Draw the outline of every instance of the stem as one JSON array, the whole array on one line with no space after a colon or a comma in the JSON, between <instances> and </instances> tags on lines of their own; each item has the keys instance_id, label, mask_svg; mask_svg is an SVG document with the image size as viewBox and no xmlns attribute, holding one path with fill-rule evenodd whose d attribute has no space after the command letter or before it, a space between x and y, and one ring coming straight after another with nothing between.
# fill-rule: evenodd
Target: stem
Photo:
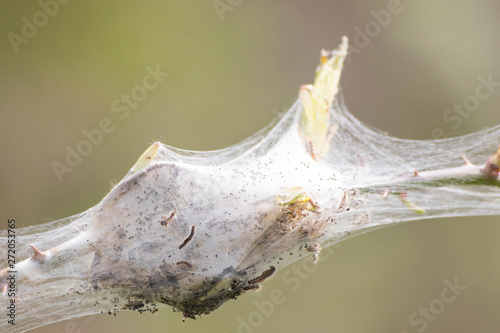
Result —
<instances>
[{"instance_id":1,"label":"stem","mask_svg":"<svg viewBox=\"0 0 500 333\"><path fill-rule=\"evenodd\" d=\"M357 234L395 223L437 217L476 215L500 215L500 148L494 152L500 141L500 126L463 137L437 141L416 141L391 138L368 129L350 114L342 103L338 87L343 61L347 53L347 38L336 51L323 51L314 84L301 87L298 102L273 126L236 146L213 152L188 152L155 143L142 155L122 181L94 207L83 214L47 225L17 230L18 258L30 258L0 272L0 286L4 288L3 307L15 303L17 313L16 326L0 321L1 332L21 332L58 321L94 313L127 310L156 312L162 304L170 306L187 318L207 314L246 291L256 290L279 269L311 253L315 262L322 247ZM480 167L471 163L459 166L461 154L483 163ZM13 286L10 269L18 271ZM1 241L7 243L7 232L3 232ZM8 258L2 247L1 258Z\"/></svg>"}]
</instances>

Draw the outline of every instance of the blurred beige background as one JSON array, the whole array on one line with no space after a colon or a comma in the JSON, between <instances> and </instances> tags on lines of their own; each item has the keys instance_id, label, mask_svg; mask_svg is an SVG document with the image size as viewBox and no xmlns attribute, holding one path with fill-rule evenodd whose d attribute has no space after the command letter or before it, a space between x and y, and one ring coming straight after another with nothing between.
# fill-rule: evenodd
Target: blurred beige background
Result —
<instances>
[{"instance_id":1,"label":"blurred beige background","mask_svg":"<svg viewBox=\"0 0 500 333\"><path fill-rule=\"evenodd\" d=\"M341 80L345 100L352 113L365 123L400 137L429 140L437 127L448 137L463 134L500 123L500 91L495 91L465 118L451 122L442 118L446 111L475 93L479 75L500 82L500 2L493 0L402 1L396 8L393 1L286 1L258 2L234 0L206 1L91 1L60 3L58 12L44 23L40 4L34 1L2 2L0 12L0 129L1 219L15 218L19 225L30 225L75 214L95 205L109 189L109 181L121 179L153 139L176 147L195 150L212 150L234 144L262 128L294 102L300 85L312 82L320 48L334 48L345 33L359 52L352 53ZM35 331L44 332L232 332L498 332L500 325L500 267L499 217L473 217L414 222L372 232L344 242L322 261L314 270L298 279L292 268L279 272L257 293L249 293L224 305L211 315L181 323L181 315L166 308L155 315L121 312L117 317L102 315L64 322ZM51 167L53 161L64 162L66 145L74 148L83 138L82 130L94 129L104 117L111 119L116 128L60 182ZM110 108L113 101L142 82L147 66L157 67L170 74L122 121ZM437 306L446 279L455 280L468 287L427 324L410 325L409 318L422 307ZM12 33L22 37L23 17L33 23L33 14L41 22L37 34L12 47ZM255 304L269 300L272 290L281 289L286 300L264 315ZM398 12L379 24L373 13L392 9ZM295 269L311 269L307 262L299 260ZM358 34L369 29L369 42ZM242 329L242 321L254 324Z\"/></svg>"}]
</instances>

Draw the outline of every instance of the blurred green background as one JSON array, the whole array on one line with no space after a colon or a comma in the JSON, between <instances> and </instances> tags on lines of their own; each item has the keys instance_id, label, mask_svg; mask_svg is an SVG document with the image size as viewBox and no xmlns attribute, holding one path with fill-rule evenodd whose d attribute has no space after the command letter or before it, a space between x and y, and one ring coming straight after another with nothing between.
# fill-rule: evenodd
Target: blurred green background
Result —
<instances>
[{"instance_id":1,"label":"blurred green background","mask_svg":"<svg viewBox=\"0 0 500 333\"><path fill-rule=\"evenodd\" d=\"M372 12L391 9L393 1L244 1L237 0L205 1L88 1L60 3L58 13L44 22L40 4L34 1L1 2L0 91L1 219L15 218L20 227L75 214L95 205L108 192L110 180L120 180L154 139L183 149L206 150L222 148L235 143L258 131L294 102L300 85L312 82L320 48L334 48L345 34L360 52L352 53L341 80L345 101L353 114L365 123L403 138L430 139L435 128L441 128L446 136L454 136L500 124L500 90L494 92L456 129L442 118L447 110L474 93L480 76L492 75L494 81L500 81L500 39L500 2L493 0L473 1L402 1L388 24L378 24ZM446 278L469 287L428 324L424 332L497 332L500 327L500 268L499 217L471 217L413 222L372 232L343 242L292 290L288 278L295 276L291 268L278 272L258 293L250 293L195 321L181 322L181 315L166 308L154 315L122 312L117 316L99 315L55 324L35 331L48 332L231 332L416 332L424 326L409 324L411 314L439 299ZM116 128L60 182L51 167L53 161L64 162L66 145L74 148L83 138L82 130L94 129L104 117L111 119ZM141 83L148 66L155 67L171 74L122 120L111 109L111 102ZM17 54L8 36L22 36L23 16L33 23L33 14L41 22L37 34L17 46ZM276 306L269 316L258 312L255 302L264 302L278 288L287 300ZM369 43L356 35L370 27ZM241 320L255 324L241 329ZM295 267L310 266L300 260Z\"/></svg>"}]
</instances>

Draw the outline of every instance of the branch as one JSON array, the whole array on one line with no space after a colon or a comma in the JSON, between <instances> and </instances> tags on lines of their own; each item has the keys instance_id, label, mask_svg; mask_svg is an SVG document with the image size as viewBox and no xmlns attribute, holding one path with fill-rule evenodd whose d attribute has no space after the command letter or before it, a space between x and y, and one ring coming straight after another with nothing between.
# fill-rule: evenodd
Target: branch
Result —
<instances>
[{"instance_id":1,"label":"branch","mask_svg":"<svg viewBox=\"0 0 500 333\"><path fill-rule=\"evenodd\" d=\"M0 286L4 292L1 298L5 306L14 306L16 310L15 326L1 321L1 332L22 332L58 321L100 312L127 310L156 312L162 305L170 306L187 318L209 313L228 301L250 290L255 290L277 270L304 256L312 254L315 262L321 248L357 234L395 223L434 217L475 215L500 215L500 147L500 126L458 138L434 141L414 141L389 137L366 128L348 112L339 93L338 84L347 49L345 37L337 50L322 52L314 84L301 86L298 101L276 124L235 146L212 152L190 152L155 143L139 159L129 172L100 203L81 214L45 225L16 230L17 257L29 258L0 271ZM466 157L464 166L460 156L466 156L480 164L475 166ZM4 230L1 242L7 242L8 233ZM7 259L6 250L0 256Z\"/></svg>"}]
</instances>

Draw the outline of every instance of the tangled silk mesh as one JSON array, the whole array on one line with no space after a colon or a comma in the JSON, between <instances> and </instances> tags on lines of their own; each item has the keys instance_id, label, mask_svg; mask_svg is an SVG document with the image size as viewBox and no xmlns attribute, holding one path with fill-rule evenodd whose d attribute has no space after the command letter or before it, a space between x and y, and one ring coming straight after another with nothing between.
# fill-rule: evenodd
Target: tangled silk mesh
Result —
<instances>
[{"instance_id":1,"label":"tangled silk mesh","mask_svg":"<svg viewBox=\"0 0 500 333\"><path fill-rule=\"evenodd\" d=\"M497 180L488 181L471 177L447 177L448 171L465 164L461 155L467 156L473 163L482 164L495 152L500 142L500 126L461 137L434 141L418 141L393 138L367 128L351 115L338 95L331 109L331 124L337 126L327 154L322 161L313 161L299 130L302 108L299 101L273 125L239 144L222 150L206 152L185 151L160 144L152 163L143 170L129 173L98 205L78 215L50 223L16 230L17 259L26 259L33 255L30 243L47 254L40 260L27 260L17 265L17 314L15 327L0 320L0 332L24 331L58 321L96 313L127 309L155 312L158 305L169 304L188 317L213 310L227 300L256 285L262 272L267 275L307 254L314 242L325 246L359 233L385 225L419 219L453 216L500 214L500 187ZM290 218L294 225L283 225L283 211L276 211L275 207L291 202L305 193L314 209L302 216L308 225ZM7 232L2 230L0 243L7 244ZM6 246L1 246L1 259L7 258ZM434 176L422 180L415 172ZM9 299L3 295L3 306L7 306ZM298 212L287 210L287 218ZM301 234L291 232L295 225Z\"/></svg>"}]
</instances>

